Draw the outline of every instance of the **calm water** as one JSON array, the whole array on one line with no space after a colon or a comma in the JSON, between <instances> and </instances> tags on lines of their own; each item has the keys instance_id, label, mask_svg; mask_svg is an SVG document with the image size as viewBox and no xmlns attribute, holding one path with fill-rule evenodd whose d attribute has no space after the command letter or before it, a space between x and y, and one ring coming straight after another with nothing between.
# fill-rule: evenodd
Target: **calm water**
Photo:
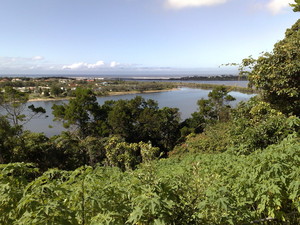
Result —
<instances>
[{"instance_id":1,"label":"calm water","mask_svg":"<svg viewBox=\"0 0 300 225\"><path fill-rule=\"evenodd\" d=\"M183 120L190 117L191 113L197 111L197 101L201 98L206 98L210 90L195 89L187 88L182 88L177 90L164 92L153 93L137 94L133 94L114 96L98 97L97 99L99 104L103 104L104 102L108 100L131 99L137 96L141 96L146 99L152 99L158 102L160 108L165 107L175 107L180 109L181 117ZM47 113L37 118L32 119L29 123L26 124L25 128L30 130L34 132L43 132L48 136L52 136L58 134L64 130L60 122L53 121L54 117L53 118L51 107L55 104L61 104L68 101L42 101L38 102L31 102L28 104L33 104L37 107L41 106L46 109ZM245 94L237 92L230 92L231 95L236 98L236 101L232 103L234 105L241 101L247 100L254 95Z\"/></svg>"},{"instance_id":2,"label":"calm water","mask_svg":"<svg viewBox=\"0 0 300 225\"><path fill-rule=\"evenodd\" d=\"M192 83L209 84L223 85L228 86L233 86L248 87L248 85L249 81L225 81L215 80L210 81L192 80L156 80L156 82L170 82L187 83ZM155 80L147 80L140 79L135 81L153 82Z\"/></svg>"}]
</instances>

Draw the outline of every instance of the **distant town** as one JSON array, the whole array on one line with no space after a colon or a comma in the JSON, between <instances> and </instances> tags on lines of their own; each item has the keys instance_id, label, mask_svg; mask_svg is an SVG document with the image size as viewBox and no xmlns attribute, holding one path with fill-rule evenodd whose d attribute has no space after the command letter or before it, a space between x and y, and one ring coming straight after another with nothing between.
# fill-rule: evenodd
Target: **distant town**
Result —
<instances>
[{"instance_id":1,"label":"distant town","mask_svg":"<svg viewBox=\"0 0 300 225\"><path fill-rule=\"evenodd\" d=\"M194 80L198 81L201 80L205 81L209 80L214 81L219 80L224 81L226 80L231 81L246 80L245 76L242 77L234 75L220 75L216 76L190 76L178 78L156 78L158 77L151 78L114 78L92 77L59 77L55 76L43 77L0 77L0 88L4 90L5 87L12 87L21 92L29 93L29 99L43 99L47 100L72 97L76 88L80 87L89 88L91 89L99 96L128 93L128 92L135 93L139 93L153 91L160 91L173 89L178 87L180 81L190 81ZM206 85L200 88L210 87ZM185 86L189 86L187 83Z\"/></svg>"}]
</instances>

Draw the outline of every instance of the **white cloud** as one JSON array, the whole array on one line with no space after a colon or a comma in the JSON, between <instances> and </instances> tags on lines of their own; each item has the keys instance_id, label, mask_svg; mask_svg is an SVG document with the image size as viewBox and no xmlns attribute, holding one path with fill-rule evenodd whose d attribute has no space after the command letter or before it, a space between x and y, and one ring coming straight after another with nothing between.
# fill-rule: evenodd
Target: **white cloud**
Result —
<instances>
[{"instance_id":1,"label":"white cloud","mask_svg":"<svg viewBox=\"0 0 300 225\"><path fill-rule=\"evenodd\" d=\"M110 67L113 68L121 64L114 61L113 60L110 64Z\"/></svg>"},{"instance_id":2,"label":"white cloud","mask_svg":"<svg viewBox=\"0 0 300 225\"><path fill-rule=\"evenodd\" d=\"M72 69L70 70L74 69L78 69L84 67L85 67L85 63L81 62L77 63L76 63L69 65L65 65L61 68L64 69Z\"/></svg>"},{"instance_id":3,"label":"white cloud","mask_svg":"<svg viewBox=\"0 0 300 225\"><path fill-rule=\"evenodd\" d=\"M289 5L290 3L294 3L294 0L272 0L267 4L267 8L274 14L277 14L283 12L284 9L290 7Z\"/></svg>"},{"instance_id":4,"label":"white cloud","mask_svg":"<svg viewBox=\"0 0 300 225\"><path fill-rule=\"evenodd\" d=\"M115 73L116 71L120 72L125 71L135 71L139 69L141 65L131 64L122 64L116 61L105 62L101 60L97 61L94 63L81 62L66 64L61 64L47 61L43 56L21 57L0 57L0 75L7 74L58 74L62 73L68 74L84 72L97 73L102 71Z\"/></svg>"},{"instance_id":5,"label":"white cloud","mask_svg":"<svg viewBox=\"0 0 300 225\"><path fill-rule=\"evenodd\" d=\"M87 67L91 69L98 68L103 66L106 64L102 61L98 61L94 64L88 64Z\"/></svg>"},{"instance_id":6,"label":"white cloud","mask_svg":"<svg viewBox=\"0 0 300 225\"><path fill-rule=\"evenodd\" d=\"M228 0L167 0L167 5L172 8L179 9L189 7L194 7L211 6L221 4L228 2Z\"/></svg>"},{"instance_id":7,"label":"white cloud","mask_svg":"<svg viewBox=\"0 0 300 225\"><path fill-rule=\"evenodd\" d=\"M103 68L114 68L121 64L119 62L113 61L109 63L104 63L104 61L97 61L96 63L92 64L86 63L84 62L80 62L68 65L65 65L61 68L64 70L68 69L71 70L93 70Z\"/></svg>"},{"instance_id":8,"label":"white cloud","mask_svg":"<svg viewBox=\"0 0 300 225\"><path fill-rule=\"evenodd\" d=\"M97 61L96 63L92 64L87 63L83 62L80 62L69 65L65 65L61 68L64 69L76 70L81 69L96 69L104 66L106 64L102 61Z\"/></svg>"},{"instance_id":9,"label":"white cloud","mask_svg":"<svg viewBox=\"0 0 300 225\"><path fill-rule=\"evenodd\" d=\"M119 67L120 63L113 61L106 63L104 61L100 60L93 63L79 62L65 65L61 64L56 64L46 61L43 56L23 57L0 57L0 71L3 73L10 73L27 72L29 73L33 71L41 71L39 72L48 71L50 73L54 71L75 71L73 72L80 71L97 71L101 69L107 70L120 69L124 67L129 68L133 65L128 65L122 64L122 67Z\"/></svg>"},{"instance_id":10,"label":"white cloud","mask_svg":"<svg viewBox=\"0 0 300 225\"><path fill-rule=\"evenodd\" d=\"M42 56L35 56L31 58L33 59L31 60L37 60L35 61L42 60L45 58Z\"/></svg>"}]
</instances>

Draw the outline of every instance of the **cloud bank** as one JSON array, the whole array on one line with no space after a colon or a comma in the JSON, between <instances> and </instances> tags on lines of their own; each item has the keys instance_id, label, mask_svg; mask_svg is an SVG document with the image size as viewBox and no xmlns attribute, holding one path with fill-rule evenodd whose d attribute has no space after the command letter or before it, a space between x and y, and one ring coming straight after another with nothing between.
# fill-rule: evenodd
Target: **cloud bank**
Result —
<instances>
[{"instance_id":1,"label":"cloud bank","mask_svg":"<svg viewBox=\"0 0 300 225\"><path fill-rule=\"evenodd\" d=\"M75 63L70 65L65 65L61 68L64 69L69 69L73 70L84 69L95 69L103 67L106 64L102 61L97 61L97 62L93 64L89 64L84 62Z\"/></svg>"},{"instance_id":2,"label":"cloud bank","mask_svg":"<svg viewBox=\"0 0 300 225\"><path fill-rule=\"evenodd\" d=\"M201 7L218 5L227 3L227 2L231 0L165 0L166 4L169 8L178 9L197 7ZM266 8L274 14L278 14L284 12L285 9L290 8L290 3L294 3L294 0L269 0L268 3L261 3L261 1L259 3L255 5L261 8Z\"/></svg>"},{"instance_id":3,"label":"cloud bank","mask_svg":"<svg viewBox=\"0 0 300 225\"><path fill-rule=\"evenodd\" d=\"M66 65L62 66L62 69L65 70L95 70L103 68L114 68L121 64L114 61L113 61L107 64L103 61L97 61L96 63L92 64L91 64L84 62L80 62L68 65Z\"/></svg>"},{"instance_id":4,"label":"cloud bank","mask_svg":"<svg viewBox=\"0 0 300 225\"><path fill-rule=\"evenodd\" d=\"M284 11L284 9L288 8L291 6L288 4L293 3L294 3L294 0L272 0L267 4L267 8L274 14L278 14Z\"/></svg>"},{"instance_id":5,"label":"cloud bank","mask_svg":"<svg viewBox=\"0 0 300 225\"><path fill-rule=\"evenodd\" d=\"M196 7L211 6L221 4L223 4L229 1L227 0L167 0L167 5L172 8L176 9L180 9L190 7Z\"/></svg>"},{"instance_id":6,"label":"cloud bank","mask_svg":"<svg viewBox=\"0 0 300 225\"><path fill-rule=\"evenodd\" d=\"M96 63L79 62L65 65L61 64L55 64L47 62L43 56L23 57L0 57L0 69L1 73L16 73L21 72L28 73L40 71L41 72L48 72L50 73L54 71L62 71L60 72L67 71L92 71L97 72L95 71L109 70L118 69L123 67L128 68L133 66L131 65L124 65L117 62L113 61L107 63L101 60L94 62Z\"/></svg>"}]
</instances>

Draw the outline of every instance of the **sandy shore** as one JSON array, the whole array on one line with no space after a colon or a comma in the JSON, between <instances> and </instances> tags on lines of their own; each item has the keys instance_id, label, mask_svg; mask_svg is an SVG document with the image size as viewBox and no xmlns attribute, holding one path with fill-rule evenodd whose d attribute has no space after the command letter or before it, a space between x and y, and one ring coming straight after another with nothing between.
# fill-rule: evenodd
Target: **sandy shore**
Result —
<instances>
[{"instance_id":1,"label":"sandy shore","mask_svg":"<svg viewBox=\"0 0 300 225\"><path fill-rule=\"evenodd\" d=\"M173 89L156 90L151 90L140 92L141 91L136 91L118 92L110 92L106 95L101 96L99 97L110 96L124 95L131 94L135 94L152 93L165 92L170 91L174 91L179 89L177 88L171 88ZM73 97L68 97L64 98L41 98L29 99L28 103L29 102L46 101L55 101L68 100L72 98Z\"/></svg>"},{"instance_id":2,"label":"sandy shore","mask_svg":"<svg viewBox=\"0 0 300 225\"><path fill-rule=\"evenodd\" d=\"M174 91L179 89L177 88L172 88L172 89L156 90L151 90L140 92L141 91L136 91L120 92L109 92L107 96L123 95L132 94L137 94L152 93L165 92L170 91Z\"/></svg>"},{"instance_id":3,"label":"sandy shore","mask_svg":"<svg viewBox=\"0 0 300 225\"><path fill-rule=\"evenodd\" d=\"M45 101L53 101L68 100L72 98L70 97L67 98L41 98L29 99L28 102Z\"/></svg>"}]
</instances>

